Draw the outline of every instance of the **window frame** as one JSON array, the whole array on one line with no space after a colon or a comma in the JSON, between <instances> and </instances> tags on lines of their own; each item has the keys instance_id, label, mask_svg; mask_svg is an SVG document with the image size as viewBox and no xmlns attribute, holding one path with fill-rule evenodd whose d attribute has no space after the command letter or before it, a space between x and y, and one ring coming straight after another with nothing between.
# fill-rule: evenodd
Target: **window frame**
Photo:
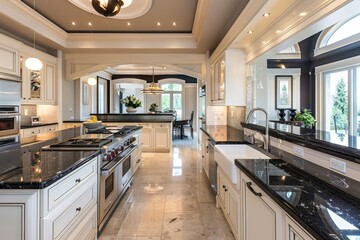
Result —
<instances>
[{"instance_id":1,"label":"window frame","mask_svg":"<svg viewBox=\"0 0 360 240\"><path fill-rule=\"evenodd\" d=\"M170 94L170 99L172 99L174 93L180 93L182 97L182 101L181 102L182 106L182 110L181 113L183 117L185 113L185 82L184 80L176 79L164 79L158 81L159 86L162 87L162 85L167 84L178 84L182 85L182 90L180 91L165 91L162 93L166 93ZM160 107L162 110L162 105L161 96L160 99Z\"/></svg>"},{"instance_id":2,"label":"window frame","mask_svg":"<svg viewBox=\"0 0 360 240\"><path fill-rule=\"evenodd\" d=\"M326 91L326 83L325 74L328 73L335 72L343 70L349 70L348 83L348 90L349 88L348 96L349 110L348 114L348 118L350 122L349 126L348 135L352 135L357 136L356 129L354 129L354 121L357 121L357 114L353 113L357 113L356 104L353 104L353 99L357 99L356 90L354 85L353 80L356 76L353 70L360 66L360 55L355 57L346 59L328 64L320 66L315 68L316 78L316 100L317 98L316 107L316 120L317 118L316 128L320 130L328 131L328 127L326 121L327 114Z\"/></svg>"}]
</instances>

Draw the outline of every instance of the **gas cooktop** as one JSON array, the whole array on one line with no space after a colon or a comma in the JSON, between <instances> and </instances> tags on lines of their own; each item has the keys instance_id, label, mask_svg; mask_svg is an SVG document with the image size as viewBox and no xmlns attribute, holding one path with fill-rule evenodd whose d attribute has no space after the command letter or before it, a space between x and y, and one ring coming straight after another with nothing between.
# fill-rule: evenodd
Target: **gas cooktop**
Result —
<instances>
[{"instance_id":1,"label":"gas cooktop","mask_svg":"<svg viewBox=\"0 0 360 240\"><path fill-rule=\"evenodd\" d=\"M138 126L132 126L114 127L109 127L111 126L100 129L93 130L89 130L88 133L95 134L95 133L100 134L113 134L114 137L120 137L126 135L135 130L138 129Z\"/></svg>"}]
</instances>

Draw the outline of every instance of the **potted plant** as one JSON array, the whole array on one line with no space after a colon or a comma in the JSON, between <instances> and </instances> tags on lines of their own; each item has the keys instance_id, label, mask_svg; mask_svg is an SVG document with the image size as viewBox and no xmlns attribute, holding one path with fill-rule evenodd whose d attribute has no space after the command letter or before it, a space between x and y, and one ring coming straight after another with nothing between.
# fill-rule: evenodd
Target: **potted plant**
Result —
<instances>
[{"instance_id":1,"label":"potted plant","mask_svg":"<svg viewBox=\"0 0 360 240\"><path fill-rule=\"evenodd\" d=\"M134 95L130 95L121 100L121 102L127 107L126 110L129 114L131 112L135 112L138 110L135 108L141 107L141 100L137 98Z\"/></svg>"},{"instance_id":2,"label":"potted plant","mask_svg":"<svg viewBox=\"0 0 360 240\"><path fill-rule=\"evenodd\" d=\"M156 113L154 112L158 111L158 105L156 103L152 103L150 106L149 111L153 113Z\"/></svg>"},{"instance_id":3,"label":"potted plant","mask_svg":"<svg viewBox=\"0 0 360 240\"><path fill-rule=\"evenodd\" d=\"M294 119L297 121L302 121L305 127L308 128L312 128L314 125L316 121L313 116L312 116L310 111L308 109L304 108L301 112L297 112Z\"/></svg>"}]
</instances>

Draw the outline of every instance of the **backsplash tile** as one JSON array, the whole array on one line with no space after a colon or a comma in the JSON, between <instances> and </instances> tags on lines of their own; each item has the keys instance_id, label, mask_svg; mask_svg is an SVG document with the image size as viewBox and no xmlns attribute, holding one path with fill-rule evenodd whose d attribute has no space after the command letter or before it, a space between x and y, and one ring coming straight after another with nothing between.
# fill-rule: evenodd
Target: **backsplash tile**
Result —
<instances>
[{"instance_id":1,"label":"backsplash tile","mask_svg":"<svg viewBox=\"0 0 360 240\"><path fill-rule=\"evenodd\" d=\"M239 107L229 106L227 110L227 125L237 129L242 129L241 122L245 121L245 119L246 107Z\"/></svg>"},{"instance_id":2,"label":"backsplash tile","mask_svg":"<svg viewBox=\"0 0 360 240\"><path fill-rule=\"evenodd\" d=\"M31 116L37 116L37 106L35 105L21 105L21 126L26 125L30 125L31 123Z\"/></svg>"},{"instance_id":3,"label":"backsplash tile","mask_svg":"<svg viewBox=\"0 0 360 240\"><path fill-rule=\"evenodd\" d=\"M224 106L207 106L206 115L206 124L209 125L226 125L227 123L227 108Z\"/></svg>"}]
</instances>

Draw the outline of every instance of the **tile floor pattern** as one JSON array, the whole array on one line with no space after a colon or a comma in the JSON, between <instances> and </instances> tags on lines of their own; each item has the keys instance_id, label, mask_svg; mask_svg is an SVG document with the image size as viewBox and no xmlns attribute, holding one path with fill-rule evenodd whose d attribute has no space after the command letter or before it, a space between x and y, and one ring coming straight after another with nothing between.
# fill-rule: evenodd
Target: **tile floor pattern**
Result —
<instances>
[{"instance_id":1,"label":"tile floor pattern","mask_svg":"<svg viewBox=\"0 0 360 240\"><path fill-rule=\"evenodd\" d=\"M215 200L208 185L205 174L202 170L200 155L196 144L197 140L173 140L173 149L171 153L143 153L142 168L138 170L134 178L132 187L128 191L99 237L100 240L164 240L168 239L183 240L235 240L221 210L215 207Z\"/></svg>"}]
</instances>

